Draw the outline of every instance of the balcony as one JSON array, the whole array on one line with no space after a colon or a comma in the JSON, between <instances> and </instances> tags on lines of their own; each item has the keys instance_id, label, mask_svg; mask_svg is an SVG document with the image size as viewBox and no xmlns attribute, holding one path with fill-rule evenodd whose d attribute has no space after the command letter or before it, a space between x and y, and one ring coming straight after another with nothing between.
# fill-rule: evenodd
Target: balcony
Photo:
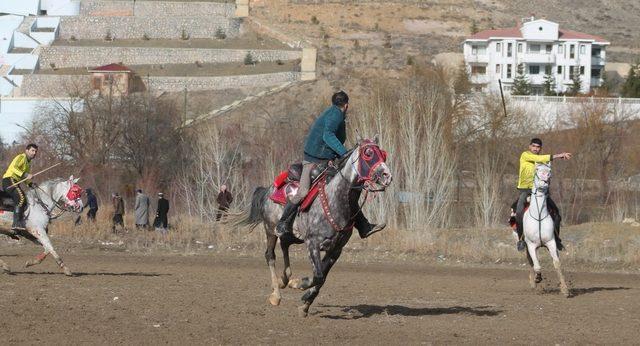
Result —
<instances>
[{"instance_id":1,"label":"balcony","mask_svg":"<svg viewBox=\"0 0 640 346\"><path fill-rule=\"evenodd\" d=\"M473 74L470 76L470 80L472 84L485 84L489 83L489 76L485 74L486 75L477 74Z\"/></svg>"},{"instance_id":2,"label":"balcony","mask_svg":"<svg viewBox=\"0 0 640 346\"><path fill-rule=\"evenodd\" d=\"M556 56L553 54L535 54L527 53L521 56L521 61L524 63L535 63L550 64L554 64L556 61Z\"/></svg>"},{"instance_id":3,"label":"balcony","mask_svg":"<svg viewBox=\"0 0 640 346\"><path fill-rule=\"evenodd\" d=\"M591 59L591 65L594 66L604 66L605 64L605 59L599 56L592 56Z\"/></svg>"},{"instance_id":4,"label":"balcony","mask_svg":"<svg viewBox=\"0 0 640 346\"><path fill-rule=\"evenodd\" d=\"M465 59L467 63L480 63L485 64L489 63L489 55L487 54L483 54L485 55L469 55L465 56Z\"/></svg>"}]
</instances>

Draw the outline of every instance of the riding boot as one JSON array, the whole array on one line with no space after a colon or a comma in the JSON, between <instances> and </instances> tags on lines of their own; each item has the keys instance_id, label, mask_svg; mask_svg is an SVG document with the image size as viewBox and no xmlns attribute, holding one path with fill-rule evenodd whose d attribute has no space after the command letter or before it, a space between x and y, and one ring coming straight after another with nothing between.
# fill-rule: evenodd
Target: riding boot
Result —
<instances>
[{"instance_id":1,"label":"riding boot","mask_svg":"<svg viewBox=\"0 0 640 346\"><path fill-rule=\"evenodd\" d=\"M524 251L526 245L523 239L523 230L522 219L519 219L517 223L516 231L518 236L517 249L520 252Z\"/></svg>"},{"instance_id":2,"label":"riding boot","mask_svg":"<svg viewBox=\"0 0 640 346\"><path fill-rule=\"evenodd\" d=\"M552 213L551 216L553 220L554 224L554 232L556 243L556 244L558 251L563 251L564 249L560 236L559 237L561 219L560 215L556 214L557 213Z\"/></svg>"},{"instance_id":3,"label":"riding boot","mask_svg":"<svg viewBox=\"0 0 640 346\"><path fill-rule=\"evenodd\" d=\"M12 228L11 229L15 231L22 231L26 230L25 223L23 219L24 210L25 209L20 206L15 206L14 209Z\"/></svg>"},{"instance_id":4,"label":"riding boot","mask_svg":"<svg viewBox=\"0 0 640 346\"><path fill-rule=\"evenodd\" d=\"M358 231L360 238L364 239L375 233L380 231L386 227L386 223L378 224L371 224L360 210L356 215L354 219L354 226Z\"/></svg>"},{"instance_id":5,"label":"riding boot","mask_svg":"<svg viewBox=\"0 0 640 346\"><path fill-rule=\"evenodd\" d=\"M299 205L288 201L286 205L285 205L283 213L277 224L276 229L276 235L281 239L286 233L291 234L292 232L293 223L295 219L296 211L297 213Z\"/></svg>"}]
</instances>

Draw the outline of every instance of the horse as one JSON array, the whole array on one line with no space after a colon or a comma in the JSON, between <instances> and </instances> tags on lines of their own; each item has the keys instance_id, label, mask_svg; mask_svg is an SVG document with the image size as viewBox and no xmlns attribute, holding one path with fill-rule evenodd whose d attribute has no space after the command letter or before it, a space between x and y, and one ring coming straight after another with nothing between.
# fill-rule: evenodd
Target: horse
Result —
<instances>
[{"instance_id":1,"label":"horse","mask_svg":"<svg viewBox=\"0 0 640 346\"><path fill-rule=\"evenodd\" d=\"M568 297L570 296L570 292L565 280L561 267L554 231L554 224L548 209L547 208L547 199L551 176L551 164L536 164L534 183L531 194L531 199L528 210L523 214L523 228L524 238L526 245L526 254L530 267L531 265L529 279L531 287L535 289L537 284L542 281L541 267L537 255L537 249L544 246L549 252L553 260L553 264L556 270L560 284L561 293Z\"/></svg>"},{"instance_id":2,"label":"horse","mask_svg":"<svg viewBox=\"0 0 640 346\"><path fill-rule=\"evenodd\" d=\"M358 144L332 167L335 175L318 177L319 190L317 198L311 203L307 211L298 213L292 230L299 241L283 239L279 242L283 253L284 267L282 275L277 278L275 263L275 248L278 238L275 232L275 228L283 211L283 206L268 198L276 190L275 186L255 188L250 209L237 224L250 225L253 230L259 223L263 223L267 239L267 248L264 254L271 274L272 292L267 300L274 306L279 305L281 300L280 289L289 287L307 291L302 297L303 305L298 307L299 315L306 318L309 308L317 296L330 270L340 256L343 248L351 237L353 227L353 219L359 210L353 210L352 206L362 191L373 192L384 191L392 181L392 175L386 163L386 152L380 149L377 136L372 140L358 138ZM306 244L313 269L313 278L291 279L292 274L289 258L289 247L293 242ZM321 258L321 251L325 251L325 255Z\"/></svg>"},{"instance_id":3,"label":"horse","mask_svg":"<svg viewBox=\"0 0 640 346\"><path fill-rule=\"evenodd\" d=\"M51 220L57 218L65 212L81 212L83 207L81 196L83 190L77 183L79 179L70 176L68 180L60 178L47 181L33 187L26 192L28 204L24 214L26 226L26 231L12 231L10 222L0 223L0 233L16 239L22 237L31 241L36 244L43 246L44 251L32 260L26 262L25 266L29 267L41 263L50 253L54 258L56 262L67 276L72 276L73 274L53 247L48 234L48 226ZM13 211L13 203L9 195L0 190L0 209L6 211ZM4 264L3 268L7 273L10 269Z\"/></svg>"}]
</instances>

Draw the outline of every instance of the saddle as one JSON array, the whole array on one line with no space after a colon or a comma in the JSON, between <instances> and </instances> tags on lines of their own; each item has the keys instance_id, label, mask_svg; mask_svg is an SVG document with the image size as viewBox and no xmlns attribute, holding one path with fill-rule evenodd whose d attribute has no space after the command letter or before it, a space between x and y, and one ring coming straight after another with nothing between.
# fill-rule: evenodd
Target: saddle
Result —
<instances>
[{"instance_id":1,"label":"saddle","mask_svg":"<svg viewBox=\"0 0 640 346\"><path fill-rule=\"evenodd\" d=\"M275 178L273 183L275 188L274 192L268 197L277 204L285 205L288 198L294 197L297 192L302 172L302 163L295 163L290 165L286 171L283 171ZM309 192L301 204L299 210L302 212L307 211L310 206L318 194L319 190L319 182L323 179L329 180L335 174L334 170L329 169L329 163L317 164L311 172L311 184Z\"/></svg>"}]
</instances>

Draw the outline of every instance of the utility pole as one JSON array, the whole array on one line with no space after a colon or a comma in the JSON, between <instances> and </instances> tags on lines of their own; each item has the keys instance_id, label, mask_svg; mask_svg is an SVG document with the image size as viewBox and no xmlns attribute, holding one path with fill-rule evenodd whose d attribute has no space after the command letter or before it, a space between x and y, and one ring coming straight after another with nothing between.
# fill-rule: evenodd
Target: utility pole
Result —
<instances>
[{"instance_id":1,"label":"utility pole","mask_svg":"<svg viewBox=\"0 0 640 346\"><path fill-rule=\"evenodd\" d=\"M184 90L184 110L183 119L182 123L185 124L187 120L187 92L188 92L186 84L185 83Z\"/></svg>"}]
</instances>

